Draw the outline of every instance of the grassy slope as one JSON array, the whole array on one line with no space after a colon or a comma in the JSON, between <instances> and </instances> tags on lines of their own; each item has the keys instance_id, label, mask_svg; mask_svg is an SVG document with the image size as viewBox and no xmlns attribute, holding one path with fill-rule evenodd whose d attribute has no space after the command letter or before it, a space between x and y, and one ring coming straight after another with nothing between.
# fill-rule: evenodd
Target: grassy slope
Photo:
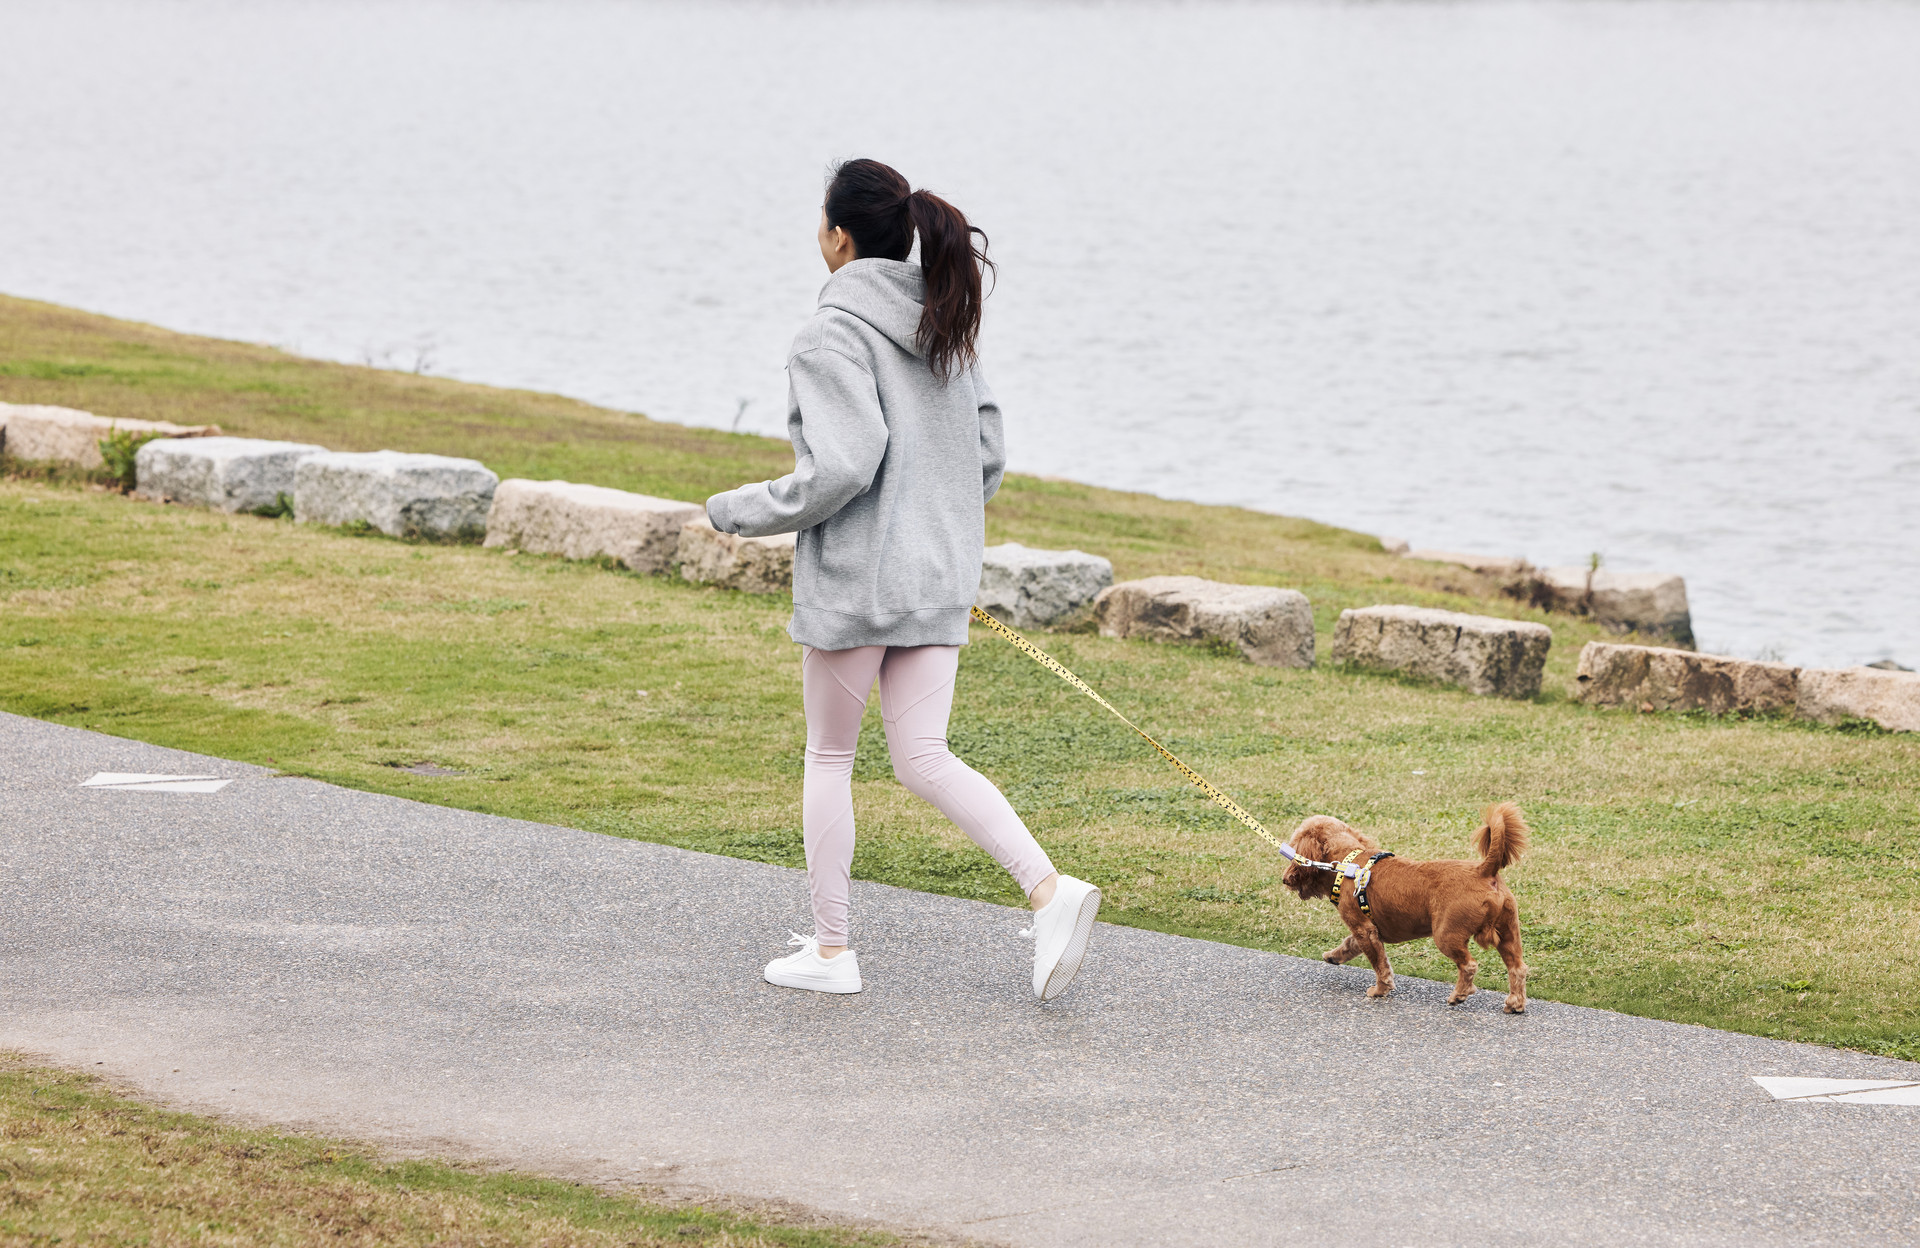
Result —
<instances>
[{"instance_id":1,"label":"grassy slope","mask_svg":"<svg viewBox=\"0 0 1920 1248\"><path fill-rule=\"evenodd\" d=\"M1557 633L1546 695L1532 703L1495 702L1372 675L1259 670L1205 651L1055 634L1043 642L1276 826L1316 809L1342 814L1412 856L1454 856L1483 801L1519 799L1537 826L1537 850L1516 872L1536 995L1757 1032L1920 1056L1920 998L1906 952L1915 944L1918 741L1793 724L1595 712L1565 700L1573 657L1590 629L1501 602L1469 574L1387 558L1370 538L1308 522L1016 477L989 510L991 537L1107 553L1122 578L1173 570L1306 589L1327 632L1340 606L1404 600L1546 620ZM15 481L0 489L0 708L431 800L798 866L801 720L785 603L575 564L470 548L418 546L135 502L100 493ZM554 398L310 361L0 298L0 400L63 403L115 415L219 422L231 432L476 455L505 475L557 476L688 498L791 466L784 444L651 422ZM1277 862L1084 701L986 635L965 656L952 733L956 748L1005 787L1063 867L1106 884L1112 920L1312 954L1338 938L1336 919L1277 890ZM856 778L863 823L856 875L958 895L1018 901L989 860L889 781L876 729L864 740ZM1395 952L1397 970L1450 979L1425 943ZM389 766L429 758L470 774L429 781Z\"/></svg>"},{"instance_id":2,"label":"grassy slope","mask_svg":"<svg viewBox=\"0 0 1920 1248\"><path fill-rule=\"evenodd\" d=\"M406 449L473 456L505 477L558 478L689 500L792 470L792 449L783 441L661 423L547 394L508 390L299 358L266 347L195 337L0 294L0 401L59 404L126 418L219 424L229 434L318 442L338 450ZM989 539L1052 548L1079 544L1113 559L1119 578L1178 572L1300 588L1312 598L1323 634L1342 608L1390 600L1474 610L1493 587L1467 570L1407 562L1384 554L1372 537L1303 520L1170 500L1015 474L989 509ZM1495 611L1551 623L1557 630L1550 676L1564 690L1581 640L1598 633L1504 602Z\"/></svg>"},{"instance_id":3,"label":"grassy slope","mask_svg":"<svg viewBox=\"0 0 1920 1248\"><path fill-rule=\"evenodd\" d=\"M489 1248L701 1245L705 1248L839 1248L897 1243L895 1237L840 1228L784 1226L736 1213L669 1205L556 1180L475 1170L426 1161L392 1161L337 1141L225 1126L193 1115L160 1109L115 1094L88 1076L34 1067L0 1052L0 1244L393 1245L458 1244Z\"/></svg>"}]
</instances>

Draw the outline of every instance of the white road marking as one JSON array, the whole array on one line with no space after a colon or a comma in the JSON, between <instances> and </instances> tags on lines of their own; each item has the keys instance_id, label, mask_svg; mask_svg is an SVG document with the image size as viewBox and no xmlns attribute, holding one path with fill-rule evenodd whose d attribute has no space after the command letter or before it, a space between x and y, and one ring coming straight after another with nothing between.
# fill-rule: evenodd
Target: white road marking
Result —
<instances>
[{"instance_id":1,"label":"white road marking","mask_svg":"<svg viewBox=\"0 0 1920 1248\"><path fill-rule=\"evenodd\" d=\"M204 775L189 776L147 773L97 773L79 786L112 789L118 791L203 793L218 792L233 780Z\"/></svg>"},{"instance_id":2,"label":"white road marking","mask_svg":"<svg viewBox=\"0 0 1920 1248\"><path fill-rule=\"evenodd\" d=\"M1773 1077L1753 1076L1753 1080L1777 1100L1800 1100L1852 1104L1920 1105L1920 1081L1838 1079L1805 1077Z\"/></svg>"},{"instance_id":3,"label":"white road marking","mask_svg":"<svg viewBox=\"0 0 1920 1248\"><path fill-rule=\"evenodd\" d=\"M1920 1106L1920 1084L1911 1084L1900 1087L1875 1091L1867 1091L1841 1096L1826 1098L1834 1102L1852 1104L1884 1104Z\"/></svg>"},{"instance_id":4,"label":"white road marking","mask_svg":"<svg viewBox=\"0 0 1920 1248\"><path fill-rule=\"evenodd\" d=\"M116 786L166 781L203 780L216 778L209 775L181 775L150 773L98 773L82 783L82 787Z\"/></svg>"}]
</instances>

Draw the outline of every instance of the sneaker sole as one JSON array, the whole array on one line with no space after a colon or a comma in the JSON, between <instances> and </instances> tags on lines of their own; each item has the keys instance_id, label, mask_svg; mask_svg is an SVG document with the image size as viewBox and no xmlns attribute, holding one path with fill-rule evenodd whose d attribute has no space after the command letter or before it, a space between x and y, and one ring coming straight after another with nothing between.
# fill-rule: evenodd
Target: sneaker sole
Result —
<instances>
[{"instance_id":1,"label":"sneaker sole","mask_svg":"<svg viewBox=\"0 0 1920 1248\"><path fill-rule=\"evenodd\" d=\"M1084 959L1092 928L1102 901L1102 894L1097 887L1092 889L1082 901L1075 919L1073 931L1059 961L1048 976L1040 997L1041 1001L1050 1001L1064 993L1076 975Z\"/></svg>"},{"instance_id":2,"label":"sneaker sole","mask_svg":"<svg viewBox=\"0 0 1920 1248\"><path fill-rule=\"evenodd\" d=\"M763 980L773 985L797 989L836 994L854 994L863 991L863 982L856 981L850 985L816 980L777 978L771 974L763 974Z\"/></svg>"}]
</instances>

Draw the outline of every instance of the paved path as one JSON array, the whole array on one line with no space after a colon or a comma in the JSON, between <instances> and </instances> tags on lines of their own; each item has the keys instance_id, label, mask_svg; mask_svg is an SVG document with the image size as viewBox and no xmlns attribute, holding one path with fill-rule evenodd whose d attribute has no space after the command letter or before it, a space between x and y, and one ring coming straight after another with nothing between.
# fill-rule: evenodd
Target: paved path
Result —
<instances>
[{"instance_id":1,"label":"paved path","mask_svg":"<svg viewBox=\"0 0 1920 1248\"><path fill-rule=\"evenodd\" d=\"M1104 925L1080 986L1045 1008L1030 1000L1018 913L987 905L856 884L866 993L839 999L770 988L756 972L805 916L801 875L789 870L376 796L0 714L0 1044L99 1069L188 1107L598 1178L685 1184L1020 1245L1829 1244L1920 1241L1920 1109L1770 1101L1751 1074L1920 1078L1920 1066L1539 1002L1526 1017L1503 1016L1495 992L1448 1009L1440 986L1409 979L1384 1003L1362 998L1368 972ZM235 775L215 794L117 792L77 787L96 771Z\"/></svg>"}]
</instances>

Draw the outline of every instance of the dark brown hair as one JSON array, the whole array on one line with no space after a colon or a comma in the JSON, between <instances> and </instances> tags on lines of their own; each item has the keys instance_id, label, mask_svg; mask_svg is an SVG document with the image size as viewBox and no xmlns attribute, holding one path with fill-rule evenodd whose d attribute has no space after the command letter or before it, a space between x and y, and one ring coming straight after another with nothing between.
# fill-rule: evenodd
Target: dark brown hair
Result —
<instances>
[{"instance_id":1,"label":"dark brown hair","mask_svg":"<svg viewBox=\"0 0 1920 1248\"><path fill-rule=\"evenodd\" d=\"M926 291L917 339L935 373L945 380L974 364L983 302L981 268L995 269L986 252L987 236L950 203L926 190L912 190L906 179L891 167L871 159L854 159L838 165L830 175L823 206L829 226L845 229L853 241L856 256L906 261L917 232Z\"/></svg>"}]
</instances>

